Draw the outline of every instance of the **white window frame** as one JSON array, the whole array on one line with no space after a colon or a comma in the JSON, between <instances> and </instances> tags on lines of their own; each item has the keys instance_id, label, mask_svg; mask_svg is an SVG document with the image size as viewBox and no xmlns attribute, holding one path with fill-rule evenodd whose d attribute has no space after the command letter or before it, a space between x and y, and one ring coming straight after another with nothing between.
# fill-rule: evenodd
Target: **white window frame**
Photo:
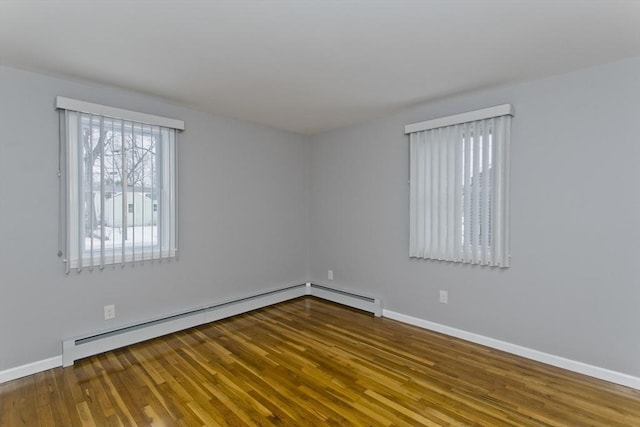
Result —
<instances>
[{"instance_id":1,"label":"white window frame","mask_svg":"<svg viewBox=\"0 0 640 427\"><path fill-rule=\"evenodd\" d=\"M59 255L65 263L67 274L72 268L80 271L84 268L92 269L96 267L103 268L108 265L175 258L178 252L176 174L177 176L177 132L184 129L184 121L76 100L58 96L56 100L56 107L60 112L60 157L59 161L60 191L60 222ZM161 168L158 192L159 200L152 200L151 205L158 202L157 223L158 243L126 246L123 238L121 246L105 249L104 239L101 239L100 251L84 248L85 240L80 238L83 225L80 188L85 177L80 176L81 150L78 136L79 132L78 126L87 116L94 119L98 118L101 124L110 119L120 124L122 130L129 129L132 135L157 134L157 164ZM128 206L122 205L123 215L128 215ZM128 191L127 183L123 182L122 191ZM152 208L151 219L155 215ZM105 193L103 187L99 193Z\"/></svg>"},{"instance_id":2,"label":"white window frame","mask_svg":"<svg viewBox=\"0 0 640 427\"><path fill-rule=\"evenodd\" d=\"M409 206L410 226L409 257L431 259L503 267L510 266L509 224L510 220L509 202L510 142L511 117L515 114L513 105L506 104L484 109L407 125L404 133L409 135L410 149L410 201Z\"/></svg>"}]
</instances>

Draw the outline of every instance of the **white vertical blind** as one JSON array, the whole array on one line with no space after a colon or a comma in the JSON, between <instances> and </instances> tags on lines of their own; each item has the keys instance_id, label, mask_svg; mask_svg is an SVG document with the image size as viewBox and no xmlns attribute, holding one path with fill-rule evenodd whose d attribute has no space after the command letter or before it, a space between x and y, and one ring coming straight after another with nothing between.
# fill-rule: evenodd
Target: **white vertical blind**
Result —
<instances>
[{"instance_id":1,"label":"white vertical blind","mask_svg":"<svg viewBox=\"0 0 640 427\"><path fill-rule=\"evenodd\" d=\"M66 271L99 268L111 265L176 257L176 207L175 203L176 181L175 169L176 129L156 124L178 124L183 128L183 122L138 113L131 117L150 119L144 123L127 119L127 111L105 107L124 118L110 117L93 113L91 108L96 105L59 97L60 127L61 227L66 228L61 232L59 255L65 258ZM69 109L74 106L82 108L83 112Z\"/></svg>"},{"instance_id":2,"label":"white vertical blind","mask_svg":"<svg viewBox=\"0 0 640 427\"><path fill-rule=\"evenodd\" d=\"M510 262L509 245L509 163L510 125L513 108L507 105L455 116L459 118L472 117L472 121L456 123L446 118L406 126L410 145L410 257L451 261L502 267L508 267Z\"/></svg>"}]
</instances>

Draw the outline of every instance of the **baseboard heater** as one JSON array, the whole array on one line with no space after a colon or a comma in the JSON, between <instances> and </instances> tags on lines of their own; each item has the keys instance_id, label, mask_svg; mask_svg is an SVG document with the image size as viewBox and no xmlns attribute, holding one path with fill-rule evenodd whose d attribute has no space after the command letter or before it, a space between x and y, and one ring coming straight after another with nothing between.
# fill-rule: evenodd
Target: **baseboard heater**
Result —
<instances>
[{"instance_id":1,"label":"baseboard heater","mask_svg":"<svg viewBox=\"0 0 640 427\"><path fill-rule=\"evenodd\" d=\"M382 304L381 299L369 296L362 295L328 286L316 284L309 284L310 290L310 295L337 303L373 313L377 317L382 317Z\"/></svg>"},{"instance_id":2,"label":"baseboard heater","mask_svg":"<svg viewBox=\"0 0 640 427\"><path fill-rule=\"evenodd\" d=\"M380 299L322 285L307 283L268 291L214 304L186 312L160 318L91 335L64 340L62 352L62 362L65 367L73 365L75 361L87 357L200 325L223 319L275 304L307 295L313 296L369 312L378 317L382 315L382 305Z\"/></svg>"}]
</instances>

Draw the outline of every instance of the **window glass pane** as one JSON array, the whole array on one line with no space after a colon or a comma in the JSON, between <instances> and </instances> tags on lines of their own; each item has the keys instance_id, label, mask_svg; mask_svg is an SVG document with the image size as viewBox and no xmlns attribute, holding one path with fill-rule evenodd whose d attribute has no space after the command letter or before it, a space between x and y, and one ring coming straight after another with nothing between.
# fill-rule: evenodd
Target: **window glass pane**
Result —
<instances>
[{"instance_id":1,"label":"window glass pane","mask_svg":"<svg viewBox=\"0 0 640 427\"><path fill-rule=\"evenodd\" d=\"M160 207L162 203L173 203L173 197L162 197L163 187L172 193L174 185L173 165L161 159L160 148L165 145L164 150L171 154L174 149L173 130L87 114L70 115L70 121L76 120L77 127L68 126L76 132L68 135L70 145L77 147L69 151L69 162L76 165L70 178L70 195L76 194L78 199L70 198L70 211L74 213L69 238L77 236L76 243L70 241L72 266L77 267L114 263L174 255L169 243L175 231L173 222L169 222L174 215L165 215L168 222L163 225L158 211L169 213L176 208L171 205Z\"/></svg>"},{"instance_id":2,"label":"window glass pane","mask_svg":"<svg viewBox=\"0 0 640 427\"><path fill-rule=\"evenodd\" d=\"M431 128L411 133L410 142L410 221L410 257L443 260L507 267L509 263L508 229L509 225L508 194L508 155L510 118L507 116L463 123L445 128ZM443 195L447 190L447 198Z\"/></svg>"}]
</instances>

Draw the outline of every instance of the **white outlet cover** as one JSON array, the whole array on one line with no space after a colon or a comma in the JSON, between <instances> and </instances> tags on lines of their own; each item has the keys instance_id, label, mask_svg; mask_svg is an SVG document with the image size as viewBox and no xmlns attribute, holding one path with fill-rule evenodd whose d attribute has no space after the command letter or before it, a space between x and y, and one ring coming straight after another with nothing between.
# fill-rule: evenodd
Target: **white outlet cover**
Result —
<instances>
[{"instance_id":1,"label":"white outlet cover","mask_svg":"<svg viewBox=\"0 0 640 427\"><path fill-rule=\"evenodd\" d=\"M105 320L109 320L115 318L115 305L111 304L112 305L108 305L104 306L104 318Z\"/></svg>"},{"instance_id":2,"label":"white outlet cover","mask_svg":"<svg viewBox=\"0 0 640 427\"><path fill-rule=\"evenodd\" d=\"M440 302L443 303L447 304L448 302L448 292L443 290L440 290Z\"/></svg>"},{"instance_id":3,"label":"white outlet cover","mask_svg":"<svg viewBox=\"0 0 640 427\"><path fill-rule=\"evenodd\" d=\"M328 280L333 280L334 278L333 274L333 270L328 270Z\"/></svg>"}]
</instances>

